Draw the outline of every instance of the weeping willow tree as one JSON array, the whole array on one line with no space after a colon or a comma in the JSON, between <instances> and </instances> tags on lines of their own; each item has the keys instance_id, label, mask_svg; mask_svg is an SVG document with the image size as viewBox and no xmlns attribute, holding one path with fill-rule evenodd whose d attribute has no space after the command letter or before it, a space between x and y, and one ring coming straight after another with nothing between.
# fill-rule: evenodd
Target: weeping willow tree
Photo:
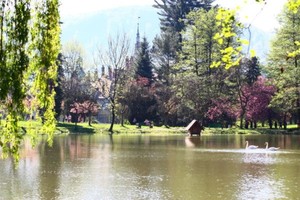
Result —
<instances>
[{"instance_id":1,"label":"weeping willow tree","mask_svg":"<svg viewBox=\"0 0 300 200\"><path fill-rule=\"evenodd\" d=\"M23 138L23 134L20 130L19 122L25 111L24 103L26 95L30 95L35 102L31 104L33 113L38 111L39 115L43 122L41 131L49 135L49 143L51 144L53 134L55 129L54 106L54 92L53 88L55 84L57 67L56 62L60 47L60 37L59 12L58 10L59 4L58 0L45 0L41 1L21 0L2 0L0 7L0 104L4 111L5 115L4 122L0 124L0 144L2 151L2 157L6 158L10 153L16 162L19 160L19 150ZM36 137L37 131L35 135L31 134L32 137Z\"/></svg>"}]
</instances>

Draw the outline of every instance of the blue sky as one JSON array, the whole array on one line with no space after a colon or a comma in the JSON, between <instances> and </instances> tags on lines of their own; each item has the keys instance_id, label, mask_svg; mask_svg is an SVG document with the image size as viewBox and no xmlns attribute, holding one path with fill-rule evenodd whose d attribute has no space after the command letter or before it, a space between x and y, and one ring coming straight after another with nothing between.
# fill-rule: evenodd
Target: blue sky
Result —
<instances>
[{"instance_id":1,"label":"blue sky","mask_svg":"<svg viewBox=\"0 0 300 200\"><path fill-rule=\"evenodd\" d=\"M140 27L140 33L141 37L146 36L151 42L155 35L159 33L159 19L155 9L151 7L143 6L128 6L130 7L117 8L109 10L105 10L86 17L74 19L75 20L66 20L62 19L63 23L62 28L62 43L72 40L77 40L82 43L89 49L96 45L105 45L106 41L109 36L113 36L118 32L122 33L126 33L129 38L133 41L135 41L137 30L137 24L139 21Z\"/></svg>"},{"instance_id":2,"label":"blue sky","mask_svg":"<svg viewBox=\"0 0 300 200\"><path fill-rule=\"evenodd\" d=\"M152 7L154 0L85 0L83 4L81 0L61 0L61 5L60 10L63 23L61 36L63 45L69 41L76 41L83 45L87 55L87 59L91 59L95 48L99 46L105 47L108 36L114 36L115 32L126 33L132 42L132 48L135 41L136 31L139 16L140 31L141 37L146 36L149 42L160 32L159 25L159 17L157 13L158 10ZM255 43L253 48L257 48L258 54L262 55L265 52L258 52L268 44L270 38L274 32L274 27L278 27L276 16L277 16L286 0L267 0L267 4L259 4L252 0L217 0L216 2L225 7L234 8L241 6L240 19L246 24L251 23L251 27L258 32L257 36L253 35L258 38L265 38L261 42Z\"/></svg>"}]
</instances>

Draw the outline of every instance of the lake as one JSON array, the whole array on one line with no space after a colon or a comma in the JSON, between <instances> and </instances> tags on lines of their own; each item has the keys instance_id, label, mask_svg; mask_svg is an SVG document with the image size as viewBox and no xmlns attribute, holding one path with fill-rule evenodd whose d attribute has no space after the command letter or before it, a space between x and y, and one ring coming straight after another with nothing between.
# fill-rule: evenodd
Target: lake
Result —
<instances>
[{"instance_id":1,"label":"lake","mask_svg":"<svg viewBox=\"0 0 300 200\"><path fill-rule=\"evenodd\" d=\"M35 148L31 148L30 141L25 139L21 154L20 164L15 169L11 159L0 160L0 199L6 200L13 199L66 199L70 200L95 199L115 200L122 199L176 199L180 200L217 199L239 200L244 199L288 199L300 199L300 136L282 135L206 135L191 138L184 135L155 136L149 135L102 135L73 135L55 136L52 148L47 145L46 138L42 138ZM251 144L259 145L261 149L249 150L244 149L246 139ZM269 146L280 146L280 151L265 151L264 142L269 142Z\"/></svg>"}]
</instances>

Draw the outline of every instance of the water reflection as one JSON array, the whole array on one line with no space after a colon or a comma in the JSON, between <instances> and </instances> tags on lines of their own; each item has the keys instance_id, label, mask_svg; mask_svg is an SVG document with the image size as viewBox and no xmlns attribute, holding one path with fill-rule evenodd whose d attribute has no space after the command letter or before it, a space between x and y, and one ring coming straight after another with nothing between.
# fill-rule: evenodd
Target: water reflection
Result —
<instances>
[{"instance_id":1,"label":"water reflection","mask_svg":"<svg viewBox=\"0 0 300 200\"><path fill-rule=\"evenodd\" d=\"M237 199L282 199L285 197L282 193L283 185L283 181L279 178L277 178L275 173L277 160L278 159L275 154L270 154L263 149L259 151L253 153L245 153L242 159L242 166L241 177L238 182Z\"/></svg>"},{"instance_id":2,"label":"water reflection","mask_svg":"<svg viewBox=\"0 0 300 200\"><path fill-rule=\"evenodd\" d=\"M14 170L11 160L0 160L0 199L149 199L230 199L297 199L300 194L298 190L300 182L300 156L299 137L291 136L230 136L226 135L193 137L180 136L160 136L138 135L133 136L121 135L108 136L98 135L71 135L54 137L53 147L49 147L46 142L46 138L42 138L38 145L32 150L29 141L25 141L21 154L20 166ZM279 144L281 151L271 152L264 149L252 150L246 150L244 147L245 139L260 145L267 141L275 146Z\"/></svg>"},{"instance_id":3,"label":"water reflection","mask_svg":"<svg viewBox=\"0 0 300 200\"><path fill-rule=\"evenodd\" d=\"M185 138L185 145L188 147L199 147L201 143L200 144L201 137L187 136Z\"/></svg>"}]
</instances>

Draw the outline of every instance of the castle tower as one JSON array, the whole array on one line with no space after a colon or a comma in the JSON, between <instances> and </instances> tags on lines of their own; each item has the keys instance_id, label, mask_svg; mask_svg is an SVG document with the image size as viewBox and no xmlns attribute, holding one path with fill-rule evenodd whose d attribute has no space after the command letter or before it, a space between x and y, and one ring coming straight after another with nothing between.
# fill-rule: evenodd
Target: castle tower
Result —
<instances>
[{"instance_id":1,"label":"castle tower","mask_svg":"<svg viewBox=\"0 0 300 200\"><path fill-rule=\"evenodd\" d=\"M140 40L139 25L139 21L140 17L138 17L137 30L136 38L135 49L135 55L137 53L140 48Z\"/></svg>"}]
</instances>

